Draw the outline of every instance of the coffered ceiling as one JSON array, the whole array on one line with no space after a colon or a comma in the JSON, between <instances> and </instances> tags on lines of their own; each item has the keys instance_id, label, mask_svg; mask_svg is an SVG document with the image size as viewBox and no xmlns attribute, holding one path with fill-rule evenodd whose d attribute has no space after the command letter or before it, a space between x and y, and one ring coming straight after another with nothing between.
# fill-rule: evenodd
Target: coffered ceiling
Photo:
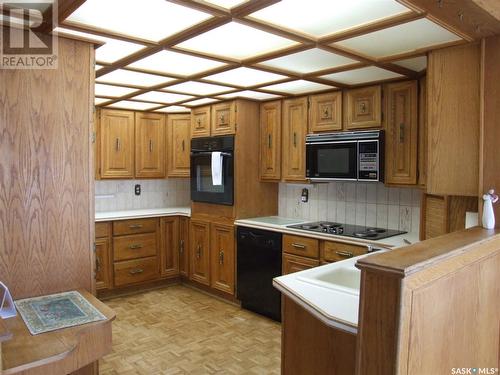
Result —
<instances>
[{"instance_id":1,"label":"coffered ceiling","mask_svg":"<svg viewBox=\"0 0 500 375\"><path fill-rule=\"evenodd\" d=\"M186 112L190 107L238 97L263 100L314 93L386 81L417 77L426 67L426 54L429 50L469 41L427 18L427 13L406 6L403 0L169 0L86 0L54 30L62 35L95 40L98 44L96 51L96 106L167 112Z\"/></svg>"}]
</instances>

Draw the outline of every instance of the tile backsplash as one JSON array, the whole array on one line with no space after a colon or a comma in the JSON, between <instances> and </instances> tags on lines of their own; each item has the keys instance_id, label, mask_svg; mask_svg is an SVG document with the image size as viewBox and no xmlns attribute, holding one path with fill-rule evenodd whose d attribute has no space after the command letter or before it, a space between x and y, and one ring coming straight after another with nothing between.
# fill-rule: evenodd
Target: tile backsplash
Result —
<instances>
[{"instance_id":1,"label":"tile backsplash","mask_svg":"<svg viewBox=\"0 0 500 375\"><path fill-rule=\"evenodd\" d=\"M418 234L420 219L421 190L414 188L400 188L386 187L382 183L340 182L327 183L308 185L290 184L280 183L279 190L279 215L284 217L299 218L312 221L325 220L344 223L379 227L402 230ZM309 189L309 200L306 204L301 202L301 192L303 188Z\"/></svg>"},{"instance_id":2,"label":"tile backsplash","mask_svg":"<svg viewBox=\"0 0 500 375\"><path fill-rule=\"evenodd\" d=\"M136 180L100 180L95 182L95 212L126 210L149 208L158 208L182 206L190 206L190 183L188 178L174 179ZM137 183L141 185L141 195L137 196L134 193L134 187Z\"/></svg>"}]
</instances>

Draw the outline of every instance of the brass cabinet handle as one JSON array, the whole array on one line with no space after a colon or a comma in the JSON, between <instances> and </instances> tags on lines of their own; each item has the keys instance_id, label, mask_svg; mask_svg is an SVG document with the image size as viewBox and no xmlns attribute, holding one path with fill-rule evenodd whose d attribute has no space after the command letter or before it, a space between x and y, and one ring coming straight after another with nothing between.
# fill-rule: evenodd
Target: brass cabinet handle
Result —
<instances>
[{"instance_id":1,"label":"brass cabinet handle","mask_svg":"<svg viewBox=\"0 0 500 375\"><path fill-rule=\"evenodd\" d=\"M345 251L336 251L335 253L340 256L344 257L349 258L353 257L355 255L351 252Z\"/></svg>"},{"instance_id":2,"label":"brass cabinet handle","mask_svg":"<svg viewBox=\"0 0 500 375\"><path fill-rule=\"evenodd\" d=\"M268 148L270 149L272 146L272 135L270 134L268 134Z\"/></svg>"},{"instance_id":3,"label":"brass cabinet handle","mask_svg":"<svg viewBox=\"0 0 500 375\"><path fill-rule=\"evenodd\" d=\"M130 227L128 228L133 229L139 229L143 227L143 225L141 224L133 224L128 226Z\"/></svg>"},{"instance_id":4,"label":"brass cabinet handle","mask_svg":"<svg viewBox=\"0 0 500 375\"><path fill-rule=\"evenodd\" d=\"M295 148L297 145L297 135L295 131L293 134L293 144Z\"/></svg>"},{"instance_id":5,"label":"brass cabinet handle","mask_svg":"<svg viewBox=\"0 0 500 375\"><path fill-rule=\"evenodd\" d=\"M200 128L201 126L201 118L198 118L197 121L197 128Z\"/></svg>"},{"instance_id":6,"label":"brass cabinet handle","mask_svg":"<svg viewBox=\"0 0 500 375\"><path fill-rule=\"evenodd\" d=\"M220 122L223 123L224 123L225 117L223 114L220 116Z\"/></svg>"},{"instance_id":7,"label":"brass cabinet handle","mask_svg":"<svg viewBox=\"0 0 500 375\"><path fill-rule=\"evenodd\" d=\"M219 264L222 264L220 265L224 264L224 252L225 251L221 250L219 252Z\"/></svg>"},{"instance_id":8,"label":"brass cabinet handle","mask_svg":"<svg viewBox=\"0 0 500 375\"><path fill-rule=\"evenodd\" d=\"M143 245L141 244L132 244L134 245L130 245L129 248L130 249L138 249L143 248Z\"/></svg>"},{"instance_id":9,"label":"brass cabinet handle","mask_svg":"<svg viewBox=\"0 0 500 375\"><path fill-rule=\"evenodd\" d=\"M153 152L153 142L150 138L149 143L149 151L152 152Z\"/></svg>"},{"instance_id":10,"label":"brass cabinet handle","mask_svg":"<svg viewBox=\"0 0 500 375\"><path fill-rule=\"evenodd\" d=\"M184 252L184 241L182 238L180 241L180 245L179 250L182 255Z\"/></svg>"},{"instance_id":11,"label":"brass cabinet handle","mask_svg":"<svg viewBox=\"0 0 500 375\"><path fill-rule=\"evenodd\" d=\"M291 246L292 246L299 249L306 249L306 246L302 244L294 243L292 243Z\"/></svg>"},{"instance_id":12,"label":"brass cabinet handle","mask_svg":"<svg viewBox=\"0 0 500 375\"><path fill-rule=\"evenodd\" d=\"M96 257L96 272L99 272L101 269L101 263L99 257Z\"/></svg>"},{"instance_id":13,"label":"brass cabinet handle","mask_svg":"<svg viewBox=\"0 0 500 375\"><path fill-rule=\"evenodd\" d=\"M198 259L201 258L201 251L202 253L201 245L198 245L197 248L196 256Z\"/></svg>"},{"instance_id":14,"label":"brass cabinet handle","mask_svg":"<svg viewBox=\"0 0 500 375\"><path fill-rule=\"evenodd\" d=\"M182 151L185 151L185 140L182 140Z\"/></svg>"},{"instance_id":15,"label":"brass cabinet handle","mask_svg":"<svg viewBox=\"0 0 500 375\"><path fill-rule=\"evenodd\" d=\"M134 269L129 271L129 274L132 275L140 274L144 272L144 270L139 268L138 269Z\"/></svg>"},{"instance_id":16,"label":"brass cabinet handle","mask_svg":"<svg viewBox=\"0 0 500 375\"><path fill-rule=\"evenodd\" d=\"M366 103L362 102L364 103L361 103L360 108L362 113L365 113L366 111Z\"/></svg>"},{"instance_id":17,"label":"brass cabinet handle","mask_svg":"<svg viewBox=\"0 0 500 375\"><path fill-rule=\"evenodd\" d=\"M399 128L399 141L400 143L404 143L404 135L405 127L404 123L400 123Z\"/></svg>"},{"instance_id":18,"label":"brass cabinet handle","mask_svg":"<svg viewBox=\"0 0 500 375\"><path fill-rule=\"evenodd\" d=\"M329 113L328 108L325 108L323 114L323 119L327 118L329 117Z\"/></svg>"},{"instance_id":19,"label":"brass cabinet handle","mask_svg":"<svg viewBox=\"0 0 500 375\"><path fill-rule=\"evenodd\" d=\"M115 150L118 151L119 151L121 147L121 143L119 138L116 138L115 145Z\"/></svg>"}]
</instances>

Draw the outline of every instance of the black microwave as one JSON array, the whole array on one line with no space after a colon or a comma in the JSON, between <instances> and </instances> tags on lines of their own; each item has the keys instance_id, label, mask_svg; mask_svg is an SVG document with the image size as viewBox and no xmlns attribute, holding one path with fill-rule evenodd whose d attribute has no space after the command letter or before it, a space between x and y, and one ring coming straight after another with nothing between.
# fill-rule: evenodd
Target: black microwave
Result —
<instances>
[{"instance_id":1,"label":"black microwave","mask_svg":"<svg viewBox=\"0 0 500 375\"><path fill-rule=\"evenodd\" d=\"M345 180L354 181L384 181L384 130L378 130L376 131L366 131L344 132L317 134L311 134L306 137L306 177L313 181Z\"/></svg>"}]
</instances>

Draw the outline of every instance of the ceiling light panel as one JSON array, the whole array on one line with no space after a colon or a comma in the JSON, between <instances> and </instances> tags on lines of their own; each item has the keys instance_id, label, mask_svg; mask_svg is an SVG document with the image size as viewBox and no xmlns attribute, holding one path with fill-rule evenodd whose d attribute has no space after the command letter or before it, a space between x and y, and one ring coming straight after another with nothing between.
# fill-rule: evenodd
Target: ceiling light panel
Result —
<instances>
[{"instance_id":1,"label":"ceiling light panel","mask_svg":"<svg viewBox=\"0 0 500 375\"><path fill-rule=\"evenodd\" d=\"M316 37L320 37L356 27L385 18L408 12L410 10L394 0L310 0L306 1L290 0L283 0L277 3L249 15L253 18L282 27L298 31Z\"/></svg>"},{"instance_id":2,"label":"ceiling light panel","mask_svg":"<svg viewBox=\"0 0 500 375\"><path fill-rule=\"evenodd\" d=\"M421 19L396 26L353 38L344 40L333 45L344 47L361 53L367 55L379 58L412 51L426 47L460 40L461 38L438 25L426 19Z\"/></svg>"},{"instance_id":3,"label":"ceiling light panel","mask_svg":"<svg viewBox=\"0 0 500 375\"><path fill-rule=\"evenodd\" d=\"M336 87L308 81L302 80L295 80L297 81L292 81L264 87L262 89L273 91L281 92L293 95L301 94L310 92L321 91L330 89L334 89Z\"/></svg>"},{"instance_id":4,"label":"ceiling light panel","mask_svg":"<svg viewBox=\"0 0 500 375\"><path fill-rule=\"evenodd\" d=\"M265 83L269 83L288 78L287 76L272 73L250 68L241 67L234 69L230 70L220 73L206 77L204 77L208 80L215 81L223 83L241 86L245 87L257 85Z\"/></svg>"},{"instance_id":5,"label":"ceiling light panel","mask_svg":"<svg viewBox=\"0 0 500 375\"><path fill-rule=\"evenodd\" d=\"M96 79L97 82L103 82L119 84L132 85L143 87L147 87L165 83L169 82L175 79L162 76L131 71L122 69L118 69L102 76Z\"/></svg>"},{"instance_id":6,"label":"ceiling light panel","mask_svg":"<svg viewBox=\"0 0 500 375\"><path fill-rule=\"evenodd\" d=\"M108 85L96 83L95 86L95 95L97 96L114 97L119 97L130 94L138 90L135 89L117 86Z\"/></svg>"},{"instance_id":7,"label":"ceiling light panel","mask_svg":"<svg viewBox=\"0 0 500 375\"><path fill-rule=\"evenodd\" d=\"M401 75L387 70L376 67L367 67L363 68L357 69L326 75L321 77L322 78L346 84L357 84L366 83L389 79L395 78L402 77Z\"/></svg>"},{"instance_id":8,"label":"ceiling light panel","mask_svg":"<svg viewBox=\"0 0 500 375\"><path fill-rule=\"evenodd\" d=\"M266 93L254 91L247 90L226 94L221 95L219 96L225 99L237 98L238 97L251 99L258 100L266 100L280 98L281 96L273 94Z\"/></svg>"},{"instance_id":9,"label":"ceiling light panel","mask_svg":"<svg viewBox=\"0 0 500 375\"><path fill-rule=\"evenodd\" d=\"M144 111L150 110L155 107L158 107L158 104L154 103L150 103L138 102L124 100L112 104L106 107L136 110L146 110Z\"/></svg>"},{"instance_id":10,"label":"ceiling light panel","mask_svg":"<svg viewBox=\"0 0 500 375\"><path fill-rule=\"evenodd\" d=\"M304 51L265 61L261 65L282 69L297 73L309 73L329 68L333 68L351 64L359 62L358 61L336 54L325 51L318 48L314 48L309 50Z\"/></svg>"},{"instance_id":11,"label":"ceiling light panel","mask_svg":"<svg viewBox=\"0 0 500 375\"><path fill-rule=\"evenodd\" d=\"M74 36L76 37L98 41L105 43L96 49L95 56L97 62L110 63L117 61L145 48L145 46L138 44L126 42L120 40L99 36L93 34L80 32L72 30L57 27L54 31L62 35Z\"/></svg>"},{"instance_id":12,"label":"ceiling light panel","mask_svg":"<svg viewBox=\"0 0 500 375\"><path fill-rule=\"evenodd\" d=\"M244 59L255 56L289 47L297 44L296 42L235 22L230 22L186 41L177 46L184 49L235 59Z\"/></svg>"},{"instance_id":13,"label":"ceiling light panel","mask_svg":"<svg viewBox=\"0 0 500 375\"><path fill-rule=\"evenodd\" d=\"M234 90L235 89L225 86L223 86L212 84L191 81L186 82L170 86L167 89L171 91L188 94L201 95L212 95L217 93L221 93Z\"/></svg>"},{"instance_id":14,"label":"ceiling light panel","mask_svg":"<svg viewBox=\"0 0 500 375\"><path fill-rule=\"evenodd\" d=\"M194 96L187 95L170 93L157 91L152 91L139 95L133 98L134 99L169 104L179 102L185 100L192 99Z\"/></svg>"},{"instance_id":15,"label":"ceiling light panel","mask_svg":"<svg viewBox=\"0 0 500 375\"><path fill-rule=\"evenodd\" d=\"M247 2L249 0L205 0L205 2L218 6L228 9L230 9Z\"/></svg>"},{"instance_id":16,"label":"ceiling light panel","mask_svg":"<svg viewBox=\"0 0 500 375\"><path fill-rule=\"evenodd\" d=\"M203 98L201 99L200 99L185 103L184 105L189 106L196 106L208 104L220 101L216 99L207 98Z\"/></svg>"},{"instance_id":17,"label":"ceiling light panel","mask_svg":"<svg viewBox=\"0 0 500 375\"><path fill-rule=\"evenodd\" d=\"M189 108L182 106L171 106L167 107L155 110L155 112L170 113L183 113L190 112L190 108Z\"/></svg>"},{"instance_id":18,"label":"ceiling light panel","mask_svg":"<svg viewBox=\"0 0 500 375\"><path fill-rule=\"evenodd\" d=\"M425 56L420 56L418 57L395 61L394 64L419 72L427 68L427 57Z\"/></svg>"},{"instance_id":19,"label":"ceiling light panel","mask_svg":"<svg viewBox=\"0 0 500 375\"><path fill-rule=\"evenodd\" d=\"M157 42L205 20L211 17L209 14L163 0L143 0L139 2L135 0L87 0L67 19L68 21L91 27L110 31L151 41Z\"/></svg>"},{"instance_id":20,"label":"ceiling light panel","mask_svg":"<svg viewBox=\"0 0 500 375\"><path fill-rule=\"evenodd\" d=\"M145 70L165 73L170 74L186 76L199 73L226 65L226 64L212 60L197 57L181 53L164 50L136 62L130 65L132 67Z\"/></svg>"}]
</instances>

